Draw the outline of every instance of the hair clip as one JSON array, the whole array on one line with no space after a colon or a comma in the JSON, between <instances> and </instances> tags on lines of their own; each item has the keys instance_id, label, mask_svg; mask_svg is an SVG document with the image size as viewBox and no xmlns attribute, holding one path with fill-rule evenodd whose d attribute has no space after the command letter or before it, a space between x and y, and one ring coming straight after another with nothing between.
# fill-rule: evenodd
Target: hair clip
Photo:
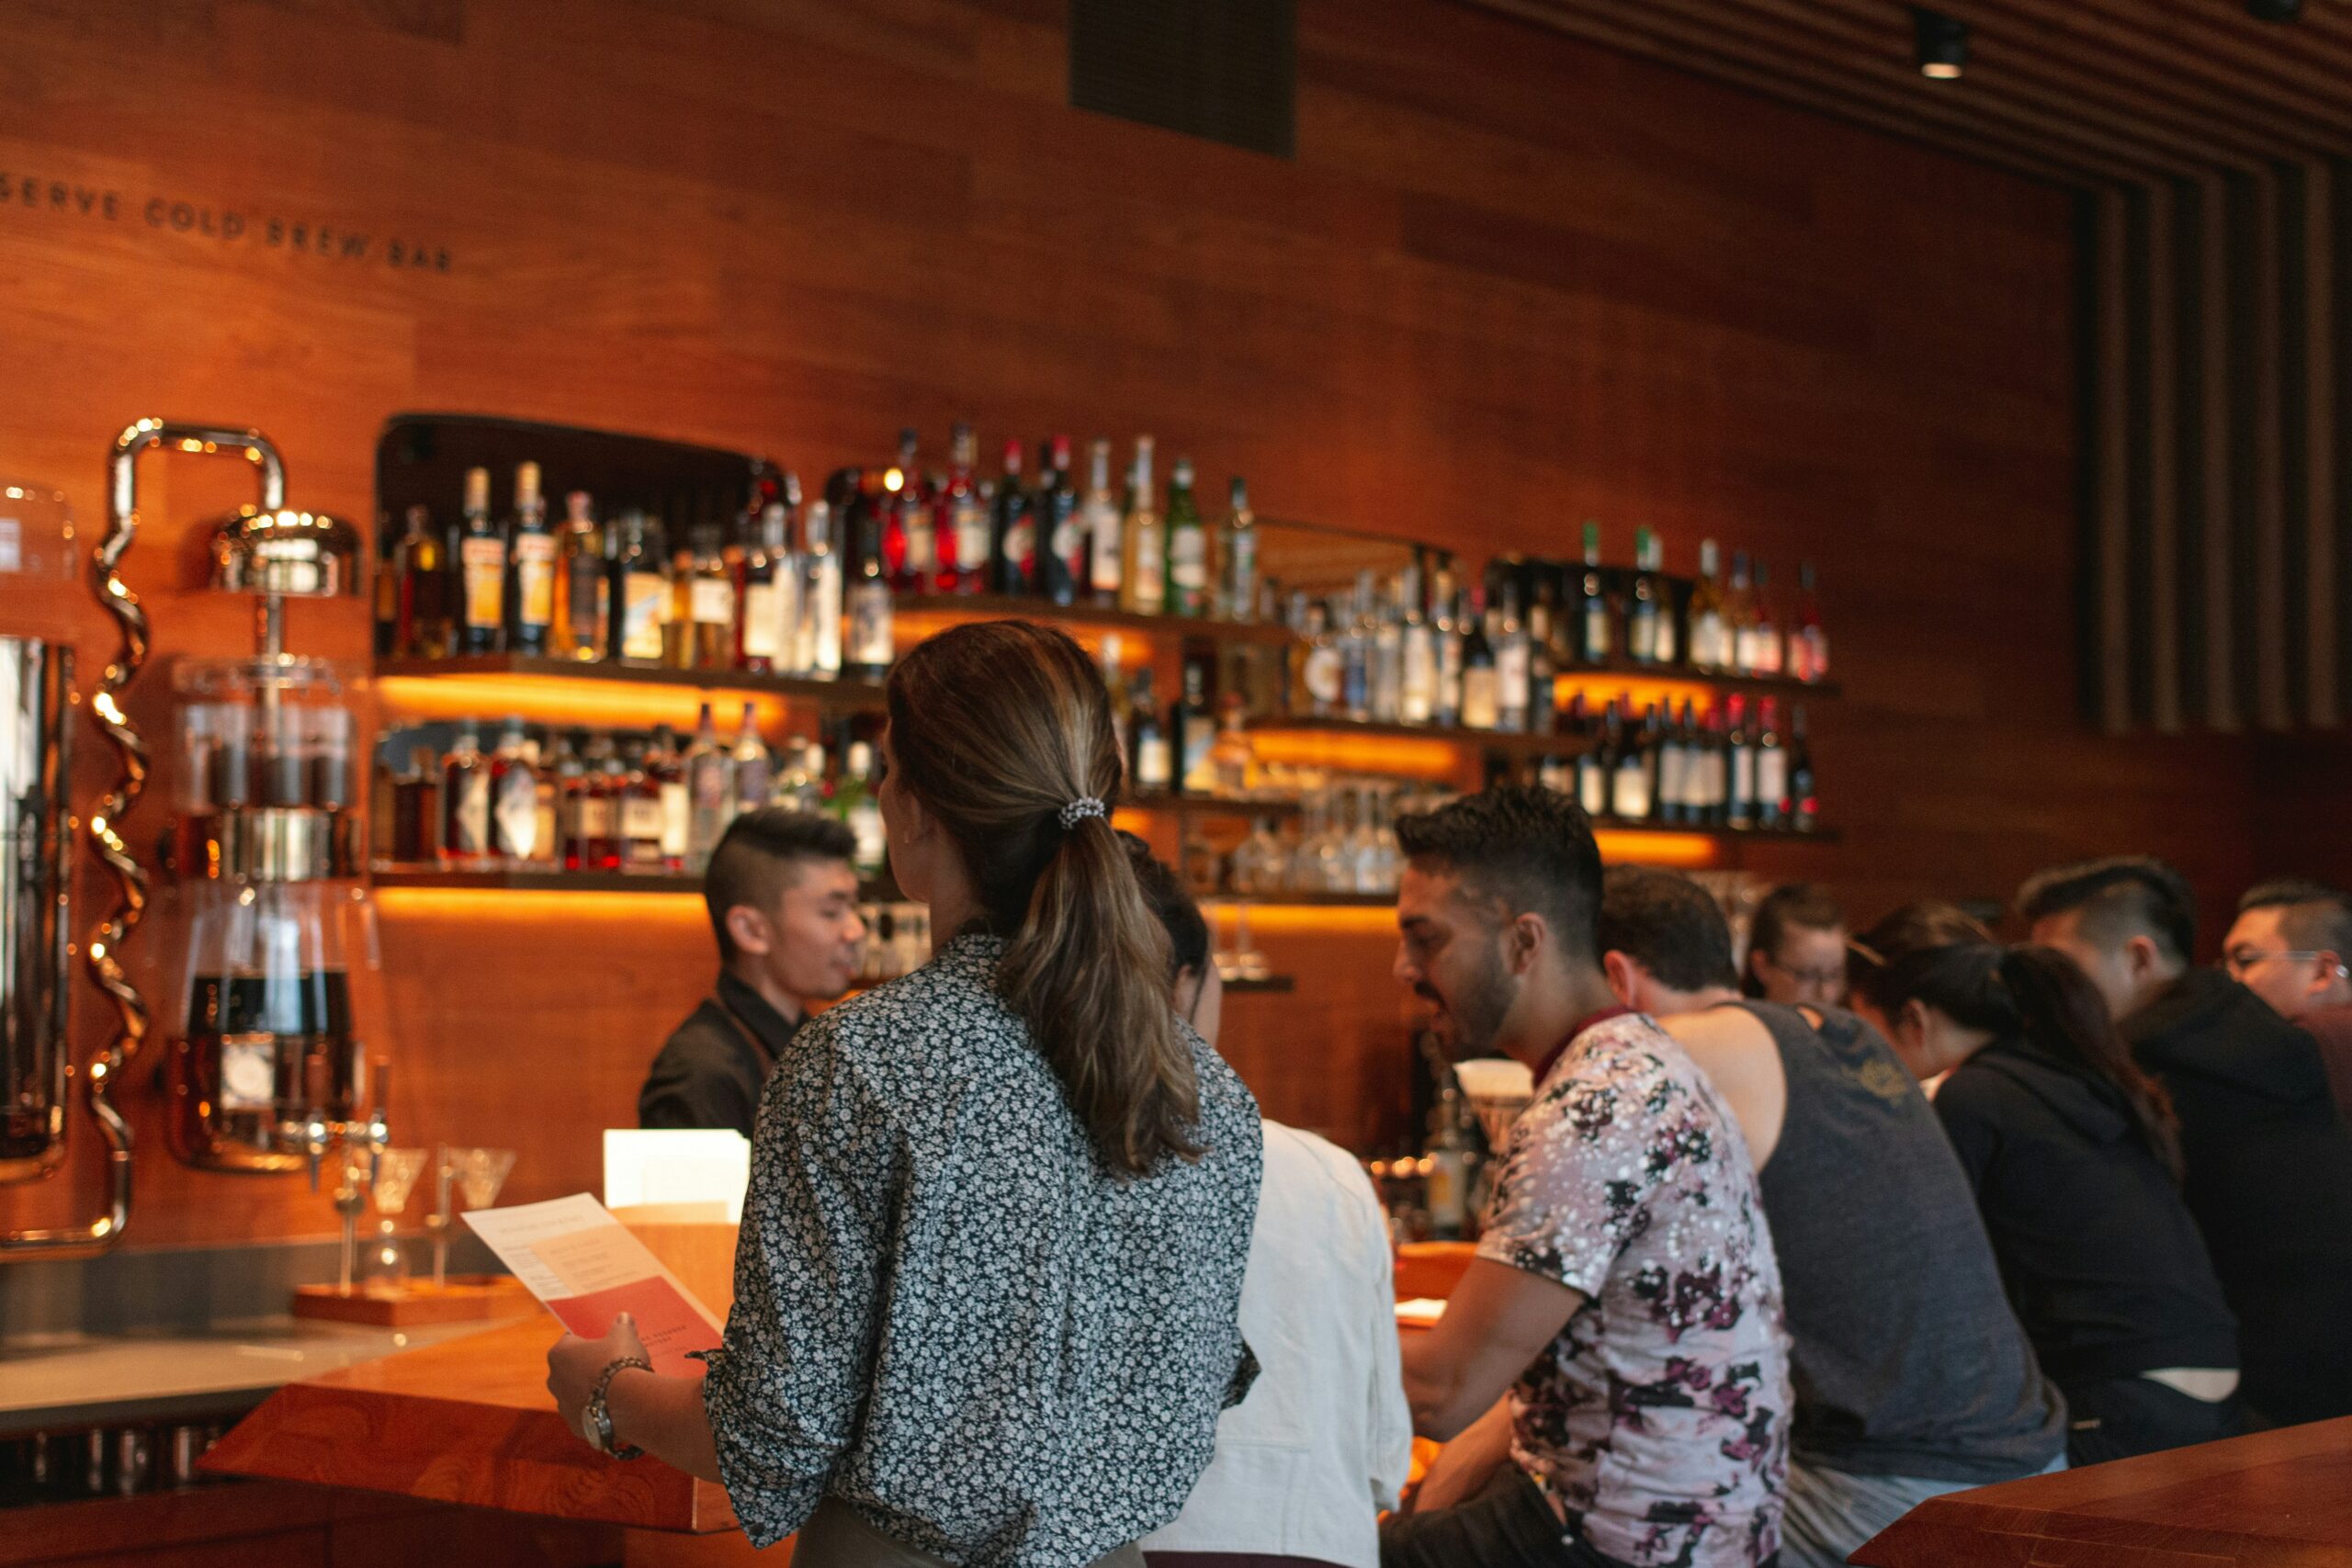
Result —
<instances>
[{"instance_id":1,"label":"hair clip","mask_svg":"<svg viewBox=\"0 0 2352 1568\"><path fill-rule=\"evenodd\" d=\"M1059 822L1065 831L1074 829L1080 820L1089 818L1107 818L1107 811L1103 801L1094 796L1081 796L1064 805L1058 811Z\"/></svg>"}]
</instances>

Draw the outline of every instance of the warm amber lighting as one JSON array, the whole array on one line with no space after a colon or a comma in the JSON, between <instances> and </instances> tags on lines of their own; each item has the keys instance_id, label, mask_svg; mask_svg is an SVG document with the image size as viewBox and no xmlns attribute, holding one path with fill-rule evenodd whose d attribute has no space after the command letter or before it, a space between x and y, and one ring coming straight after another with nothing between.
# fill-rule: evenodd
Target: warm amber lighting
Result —
<instances>
[{"instance_id":1,"label":"warm amber lighting","mask_svg":"<svg viewBox=\"0 0 2352 1568\"><path fill-rule=\"evenodd\" d=\"M1253 730L1250 739L1253 751L1261 763L1323 768L1341 772L1380 773L1419 778L1453 780L1460 769L1461 754L1452 741L1306 729L1287 730L1276 728Z\"/></svg>"},{"instance_id":2,"label":"warm amber lighting","mask_svg":"<svg viewBox=\"0 0 2352 1568\"><path fill-rule=\"evenodd\" d=\"M706 905L698 890L624 892L529 889L380 887L373 892L380 915L512 922L571 920L707 921Z\"/></svg>"},{"instance_id":3,"label":"warm amber lighting","mask_svg":"<svg viewBox=\"0 0 2352 1568\"><path fill-rule=\"evenodd\" d=\"M1624 697L1629 716L1638 720L1645 706L1656 704L1678 713L1686 701L1691 704L1695 715L1703 718L1711 710L1717 697L1713 688L1698 682L1597 671L1565 673L1555 680L1555 705L1565 708L1574 694L1583 694L1588 710L1597 716L1611 698Z\"/></svg>"},{"instance_id":4,"label":"warm amber lighting","mask_svg":"<svg viewBox=\"0 0 2352 1568\"><path fill-rule=\"evenodd\" d=\"M1272 902L1247 904L1249 923L1253 936L1269 932L1324 934L1375 934L1394 936L1396 931L1395 908L1389 904L1360 906L1341 905L1284 904L1276 896ZM1202 906L1211 918L1230 926L1238 922L1239 906L1227 901Z\"/></svg>"},{"instance_id":5,"label":"warm amber lighting","mask_svg":"<svg viewBox=\"0 0 2352 1568\"><path fill-rule=\"evenodd\" d=\"M1658 867L1694 868L1710 866L1716 863L1717 841L1705 833L1672 833L1621 832L1600 828L1594 834L1605 864L1640 864Z\"/></svg>"},{"instance_id":6,"label":"warm amber lighting","mask_svg":"<svg viewBox=\"0 0 2352 1568\"><path fill-rule=\"evenodd\" d=\"M538 721L585 726L646 728L664 722L687 732L695 725L700 702L709 701L723 730L731 733L744 701L752 702L762 730L774 738L785 733L793 702L777 694L695 688L692 671L676 671L679 685L634 684L525 674L465 674L426 677L382 676L374 682L388 719L408 721L472 717L490 723L511 713ZM798 706L813 725L813 704Z\"/></svg>"}]
</instances>

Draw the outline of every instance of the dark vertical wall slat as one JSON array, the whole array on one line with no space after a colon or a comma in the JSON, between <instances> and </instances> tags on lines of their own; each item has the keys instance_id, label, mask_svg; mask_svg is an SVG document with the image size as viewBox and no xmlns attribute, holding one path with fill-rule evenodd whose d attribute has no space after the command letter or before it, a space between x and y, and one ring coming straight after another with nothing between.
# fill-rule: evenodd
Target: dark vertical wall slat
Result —
<instances>
[{"instance_id":1,"label":"dark vertical wall slat","mask_svg":"<svg viewBox=\"0 0 2352 1568\"><path fill-rule=\"evenodd\" d=\"M2305 675L2303 720L2319 728L2341 723L2336 648L2341 635L2338 591L2336 425L2336 320L2334 282L2338 258L2335 209L2338 193L2335 168L2314 161L2301 170L2303 281L2301 326L2304 563Z\"/></svg>"},{"instance_id":2,"label":"dark vertical wall slat","mask_svg":"<svg viewBox=\"0 0 2352 1568\"><path fill-rule=\"evenodd\" d=\"M2172 245L2177 315L2174 336L2178 377L2175 446L2176 579L2175 609L2179 635L2177 682L2183 717L2188 725L2200 726L2208 719L2208 690L2204 676L2208 642L2204 592L2206 522L2205 368L2204 187L2193 182L2174 182L2172 194L2176 218Z\"/></svg>"},{"instance_id":3,"label":"dark vertical wall slat","mask_svg":"<svg viewBox=\"0 0 2352 1568\"><path fill-rule=\"evenodd\" d=\"M2125 626L2127 728L2143 725L2151 721L2154 698L2154 649L2156 579L2153 548L2156 491L2154 381L2155 364L2152 269L2153 197L2147 186L2124 187L2121 264L2125 333L2121 354L2124 394L2126 518L2122 591Z\"/></svg>"},{"instance_id":4,"label":"dark vertical wall slat","mask_svg":"<svg viewBox=\"0 0 2352 1568\"><path fill-rule=\"evenodd\" d=\"M2160 732L2176 733L2182 729L2179 617L2178 508L2177 464L2177 280L2175 261L2176 214L2172 186L2166 183L2150 187L2145 238L2146 301L2143 316L2147 359L2147 540L2141 556L2146 561L2148 643L2139 661L2148 674L2147 720Z\"/></svg>"},{"instance_id":5,"label":"dark vertical wall slat","mask_svg":"<svg viewBox=\"0 0 2352 1568\"><path fill-rule=\"evenodd\" d=\"M2310 604L2305 586L2311 580L2308 299L2310 291L2309 252L2306 229L2311 192L2301 165L2282 165L2278 172L2276 240L2278 283L2278 380L2281 566L2279 590L2274 609L2280 625L2285 692L2278 728L2301 724L2309 711L2312 658Z\"/></svg>"},{"instance_id":6,"label":"dark vertical wall slat","mask_svg":"<svg viewBox=\"0 0 2352 1568\"><path fill-rule=\"evenodd\" d=\"M2126 346L2130 327L2126 232L2129 221L2124 193L2110 186L2096 197L2095 236L2097 363L2100 387L2098 407L2097 575L2098 719L2110 733L2128 731L2132 720L2130 678L2131 402Z\"/></svg>"},{"instance_id":7,"label":"dark vertical wall slat","mask_svg":"<svg viewBox=\"0 0 2352 1568\"><path fill-rule=\"evenodd\" d=\"M2232 525L2233 516L2231 401L2232 386L2229 201L2225 182L2216 176L2204 182L2201 196L2201 355L2204 389L2201 438L2203 484L2204 554L2202 563L2205 715L2209 728L2227 731L2239 728L2233 656L2235 618L2232 592Z\"/></svg>"},{"instance_id":8,"label":"dark vertical wall slat","mask_svg":"<svg viewBox=\"0 0 2352 1568\"><path fill-rule=\"evenodd\" d=\"M2286 615L2287 553L2281 427L2285 412L2282 400L2280 194L2278 179L2267 172L2247 178L2251 314L2248 402L2252 421L2249 493L2254 559L2248 610L2252 626L2256 721L2267 728L2284 729L2290 722L2287 672L2289 629Z\"/></svg>"}]
</instances>

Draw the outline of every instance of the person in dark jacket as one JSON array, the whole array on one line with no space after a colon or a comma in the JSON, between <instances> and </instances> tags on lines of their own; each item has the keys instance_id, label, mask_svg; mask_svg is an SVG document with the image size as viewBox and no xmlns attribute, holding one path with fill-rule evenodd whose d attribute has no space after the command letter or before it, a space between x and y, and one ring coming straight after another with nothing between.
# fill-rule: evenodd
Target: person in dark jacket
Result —
<instances>
[{"instance_id":1,"label":"person in dark jacket","mask_svg":"<svg viewBox=\"0 0 2352 1568\"><path fill-rule=\"evenodd\" d=\"M1744 1131L1782 1269L1795 1400L1781 1568L1832 1568L1922 1500L1961 1489L2039 1473L2064 1462L2067 1434L2065 1403L2042 1371L2010 1304L1970 1185L1928 1100L1879 1032L1850 1012L1740 999L1728 924L1713 896L1689 877L1653 869L1616 866L1606 873L1599 931L1605 974L1623 1004L1655 1016L1716 1085Z\"/></svg>"},{"instance_id":2,"label":"person in dark jacket","mask_svg":"<svg viewBox=\"0 0 2352 1568\"><path fill-rule=\"evenodd\" d=\"M2133 857L2058 868L2030 880L2018 899L2036 941L2069 953L2093 977L2140 1065L2163 1081L2180 1117L2186 1197L2242 1328L2246 1402L2267 1421L2292 1424L2352 1415L2352 1133L2338 1117L2324 1060L2313 1039L2220 969L2191 968L2195 903L2178 874L2160 861Z\"/></svg>"},{"instance_id":3,"label":"person in dark jacket","mask_svg":"<svg viewBox=\"0 0 2352 1568\"><path fill-rule=\"evenodd\" d=\"M736 817L716 846L704 877L705 897L719 951L720 972L713 991L669 1037L650 1066L638 1103L641 1126L650 1129L731 1129L750 1139L768 1074L805 1019L808 1000L839 998L862 968L865 929L859 913L853 834L831 818L767 807Z\"/></svg>"},{"instance_id":4,"label":"person in dark jacket","mask_svg":"<svg viewBox=\"0 0 2352 1568\"><path fill-rule=\"evenodd\" d=\"M2136 1066L2090 982L2069 958L2047 947L2004 948L1958 909L1930 903L1898 910L1858 940L1850 976L1855 1009L1885 1033L1916 1077L1942 1077L1934 1106L1974 1193L2012 1302L2044 1369L2064 1391L2073 1417L2068 1457L2079 1465L2226 1438L2243 1430L2237 1332L2203 1241L2176 1186L2180 1162L2177 1129L2163 1088Z\"/></svg>"}]
</instances>

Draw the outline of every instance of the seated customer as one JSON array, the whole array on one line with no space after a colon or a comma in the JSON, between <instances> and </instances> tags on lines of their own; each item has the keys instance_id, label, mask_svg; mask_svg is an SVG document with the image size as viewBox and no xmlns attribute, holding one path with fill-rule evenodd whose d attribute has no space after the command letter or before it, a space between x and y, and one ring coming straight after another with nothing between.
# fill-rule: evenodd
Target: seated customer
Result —
<instances>
[{"instance_id":1,"label":"seated customer","mask_svg":"<svg viewBox=\"0 0 2352 1568\"><path fill-rule=\"evenodd\" d=\"M1397 1334L1386 1218L1362 1167L1347 1153L1315 1135L1263 1120L1264 1170L1239 1305L1242 1335L1259 1359L1260 1375L1246 1400L1221 1416L1215 1455L1177 1519L1143 1539L1151 1568L1232 1568L1238 1563L1313 1562L1345 1568L1373 1568L1378 1560L1376 1511L1395 1506L1411 1461L1411 1423L1399 1378ZM1146 900L1169 932L1175 1004L1213 1048L1216 1041L1221 988L1202 913L1173 874L1137 838L1123 834Z\"/></svg>"},{"instance_id":2,"label":"seated customer","mask_svg":"<svg viewBox=\"0 0 2352 1568\"><path fill-rule=\"evenodd\" d=\"M2063 1461L2066 1438L2064 1402L2041 1371L2008 1301L1967 1179L1929 1104L1879 1032L1847 1011L1810 1012L1737 998L1728 925L1713 897L1687 876L1623 866L1607 873L1598 932L1604 968L1620 1000L1657 1019L1721 1089L1745 1131L1781 1265L1791 1337L1794 1414L1781 1562L1790 1568L1831 1568L1922 1500L1951 1491L2038 1473Z\"/></svg>"},{"instance_id":3,"label":"seated customer","mask_svg":"<svg viewBox=\"0 0 2352 1568\"><path fill-rule=\"evenodd\" d=\"M1756 1568L1777 1552L1789 1425L1788 1355L1779 1272L1741 1129L1706 1077L1657 1025L1614 1004L1594 945L1602 866L1586 815L1551 790L1499 786L1395 825L1408 863L1399 890L1397 976L1429 1005L1439 1041L1453 1059L1500 1052L1529 1066L1537 1086L1498 1166L1482 1240L1437 1325L1405 1344L1405 1384L1419 1432L1443 1440L1479 1422L1508 1391L1510 1462L1469 1501L1392 1519L1383 1529L1383 1563L1419 1568L1536 1564Z\"/></svg>"},{"instance_id":4,"label":"seated customer","mask_svg":"<svg viewBox=\"0 0 2352 1568\"><path fill-rule=\"evenodd\" d=\"M2224 970L2285 1018L2303 1027L2318 1043L2341 1117L2352 1122L2352 896L2313 881L2282 880L2257 885L2241 898L2238 916L2223 942Z\"/></svg>"},{"instance_id":5,"label":"seated customer","mask_svg":"<svg viewBox=\"0 0 2352 1568\"><path fill-rule=\"evenodd\" d=\"M862 966L865 928L858 911L854 836L845 826L829 818L769 807L743 813L728 828L713 853L704 878L705 897L719 952L720 972L715 989L667 1040L652 1065L639 1100L640 1125L650 1129L729 1128L750 1139L763 1087L779 1055L805 1019L808 1000L838 998L851 987Z\"/></svg>"},{"instance_id":6,"label":"seated customer","mask_svg":"<svg viewBox=\"0 0 2352 1568\"><path fill-rule=\"evenodd\" d=\"M1808 882L1776 886L1759 902L1752 919L1747 961L1740 989L1748 997L1790 1006L1830 1007L1841 1004L1845 997L1847 926L1843 910L1826 891Z\"/></svg>"},{"instance_id":7,"label":"seated customer","mask_svg":"<svg viewBox=\"0 0 2352 1568\"><path fill-rule=\"evenodd\" d=\"M2045 1369L2064 1392L2072 1419L2068 1458L2077 1466L2223 1438L2239 1431L2237 1334L2202 1242L2176 1186L2179 1166L2178 1131L2162 1087L2134 1064L2090 985L2075 963L2048 947L2003 948L1957 908L1929 903L1896 911L1857 942L1852 987L1856 1009L1883 1032L1916 1077L1948 1074L1933 1103L1975 1194L2009 1295Z\"/></svg>"},{"instance_id":8,"label":"seated customer","mask_svg":"<svg viewBox=\"0 0 2352 1568\"><path fill-rule=\"evenodd\" d=\"M2096 983L2141 1066L2162 1080L2180 1118L2184 1197L2199 1225L2242 1332L2247 1403L2269 1422L2293 1424L2352 1414L2352 1134L2339 1119L2317 1044L2226 973L2190 965L2195 931L2195 900L2178 874L2161 861L2134 857L2056 868L2030 879L2018 897L2036 941L2068 953Z\"/></svg>"}]
</instances>

